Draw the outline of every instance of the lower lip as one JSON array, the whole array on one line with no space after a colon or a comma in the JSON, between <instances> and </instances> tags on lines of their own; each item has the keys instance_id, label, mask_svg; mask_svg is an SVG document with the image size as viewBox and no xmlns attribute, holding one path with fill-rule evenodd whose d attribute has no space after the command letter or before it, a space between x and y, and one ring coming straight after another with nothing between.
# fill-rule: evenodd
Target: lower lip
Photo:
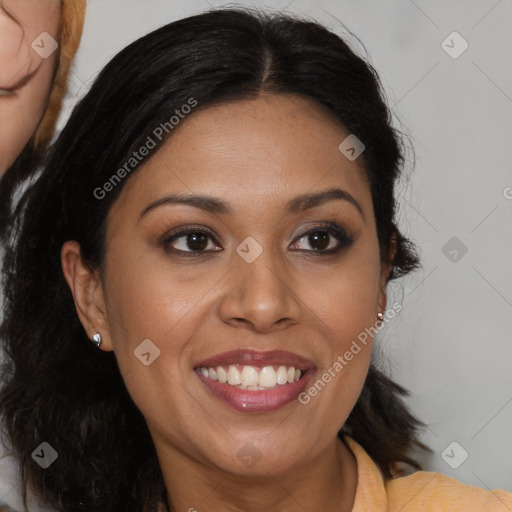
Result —
<instances>
[{"instance_id":1,"label":"lower lip","mask_svg":"<svg viewBox=\"0 0 512 512\"><path fill-rule=\"evenodd\" d=\"M303 377L297 381L283 385L278 385L274 388L258 391L251 391L239 389L229 384L213 380L203 376L198 369L196 373L200 379L218 399L240 412L270 412L281 408L296 400L300 393L304 391L313 373L313 370L307 370Z\"/></svg>"}]
</instances>

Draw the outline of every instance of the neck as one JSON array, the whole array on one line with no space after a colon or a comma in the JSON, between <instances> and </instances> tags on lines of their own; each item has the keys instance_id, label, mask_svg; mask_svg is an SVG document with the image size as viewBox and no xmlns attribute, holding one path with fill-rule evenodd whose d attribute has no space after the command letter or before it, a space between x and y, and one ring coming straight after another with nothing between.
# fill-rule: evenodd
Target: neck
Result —
<instances>
[{"instance_id":1,"label":"neck","mask_svg":"<svg viewBox=\"0 0 512 512\"><path fill-rule=\"evenodd\" d=\"M160 451L159 457L168 495L171 512L202 512L207 510L229 512L234 512L242 510L253 512L304 512L304 510L321 510L325 512L351 512L353 507L357 484L357 463L352 453L340 439L336 438L325 450L312 459L277 474L270 470L261 475L236 475L217 468L201 464L182 453L169 449L165 455Z\"/></svg>"}]
</instances>

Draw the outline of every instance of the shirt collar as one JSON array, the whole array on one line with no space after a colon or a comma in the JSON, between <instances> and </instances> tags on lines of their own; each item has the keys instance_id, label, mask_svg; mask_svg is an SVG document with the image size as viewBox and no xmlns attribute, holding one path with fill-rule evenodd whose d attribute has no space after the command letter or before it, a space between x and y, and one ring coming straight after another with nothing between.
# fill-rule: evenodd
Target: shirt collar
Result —
<instances>
[{"instance_id":1,"label":"shirt collar","mask_svg":"<svg viewBox=\"0 0 512 512\"><path fill-rule=\"evenodd\" d=\"M348 435L344 435L344 439L348 447L356 459L357 465L357 485L354 506L352 512L366 512L370 509L372 512L387 511L388 507L388 498L385 485L385 479L383 473L366 452L363 447Z\"/></svg>"}]
</instances>

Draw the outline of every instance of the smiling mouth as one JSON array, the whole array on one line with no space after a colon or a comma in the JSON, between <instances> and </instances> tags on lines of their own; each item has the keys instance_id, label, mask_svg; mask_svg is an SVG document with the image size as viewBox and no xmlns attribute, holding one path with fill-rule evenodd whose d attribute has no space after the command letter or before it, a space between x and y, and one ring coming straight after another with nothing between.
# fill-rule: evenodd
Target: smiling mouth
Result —
<instances>
[{"instance_id":1,"label":"smiling mouth","mask_svg":"<svg viewBox=\"0 0 512 512\"><path fill-rule=\"evenodd\" d=\"M259 352L251 350L239 350L218 355L201 362L194 367L195 373L214 397L238 411L245 412L270 412L281 408L295 401L305 388L316 370L312 362L289 352L279 351Z\"/></svg>"}]
</instances>

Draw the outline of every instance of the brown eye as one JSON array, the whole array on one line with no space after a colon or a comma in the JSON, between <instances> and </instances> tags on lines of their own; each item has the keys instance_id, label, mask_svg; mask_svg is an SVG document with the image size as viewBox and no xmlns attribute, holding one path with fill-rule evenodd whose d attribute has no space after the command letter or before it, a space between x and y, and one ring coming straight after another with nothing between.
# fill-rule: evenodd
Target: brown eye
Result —
<instances>
[{"instance_id":1,"label":"brown eye","mask_svg":"<svg viewBox=\"0 0 512 512\"><path fill-rule=\"evenodd\" d=\"M304 250L309 250L308 246L316 251L323 251L327 250L334 249L339 245L339 240L335 239L332 234L326 231L314 231L308 233L300 238L298 242L294 243L295 249ZM300 242L300 240L305 240L304 242Z\"/></svg>"},{"instance_id":2,"label":"brown eye","mask_svg":"<svg viewBox=\"0 0 512 512\"><path fill-rule=\"evenodd\" d=\"M173 252L191 255L220 250L219 246L215 243L213 235L206 231L197 229L189 229L191 228L174 233L174 234L163 241L163 245L169 250Z\"/></svg>"},{"instance_id":3,"label":"brown eye","mask_svg":"<svg viewBox=\"0 0 512 512\"><path fill-rule=\"evenodd\" d=\"M298 237L292 246L292 249L301 251L312 252L317 252L320 254L331 254L339 252L342 249L349 246L354 242L354 238L348 235L346 231L335 223L327 223L324 230L322 226L318 226Z\"/></svg>"}]
</instances>

